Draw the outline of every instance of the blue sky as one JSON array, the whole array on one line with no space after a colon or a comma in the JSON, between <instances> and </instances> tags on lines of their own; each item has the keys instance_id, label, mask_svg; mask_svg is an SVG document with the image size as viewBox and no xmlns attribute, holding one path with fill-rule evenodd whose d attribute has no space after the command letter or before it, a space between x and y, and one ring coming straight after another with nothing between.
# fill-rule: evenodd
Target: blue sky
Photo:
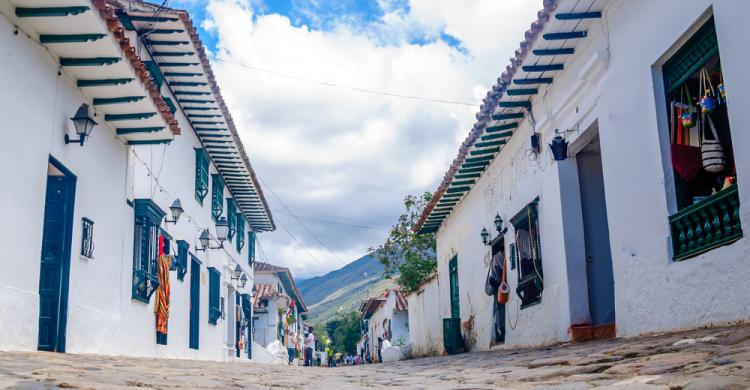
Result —
<instances>
[{"instance_id":1,"label":"blue sky","mask_svg":"<svg viewBox=\"0 0 750 390\"><path fill-rule=\"evenodd\" d=\"M475 119L478 104L505 67L541 4L541 0L172 0L170 7L188 9L205 44L220 61L212 60L213 69L253 165L261 180L278 229L259 236L261 258L291 268L296 277L309 277L338 268L366 254L368 248L379 246L403 209L403 196L435 190ZM361 89L444 100L468 102L477 106L439 103L365 93ZM350 87L332 89L327 83Z\"/></svg>"}]
</instances>

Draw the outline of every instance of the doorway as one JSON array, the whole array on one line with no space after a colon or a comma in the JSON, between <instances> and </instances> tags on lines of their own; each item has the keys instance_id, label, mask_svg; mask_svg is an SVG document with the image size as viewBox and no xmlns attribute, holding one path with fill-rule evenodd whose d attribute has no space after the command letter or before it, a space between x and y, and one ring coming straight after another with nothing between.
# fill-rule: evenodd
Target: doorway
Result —
<instances>
[{"instance_id":1,"label":"doorway","mask_svg":"<svg viewBox=\"0 0 750 390\"><path fill-rule=\"evenodd\" d=\"M458 279L457 262L457 257L454 256L449 262L449 278L450 296L451 318L456 319L460 319L460 299Z\"/></svg>"},{"instance_id":2,"label":"doorway","mask_svg":"<svg viewBox=\"0 0 750 390\"><path fill-rule=\"evenodd\" d=\"M190 297L189 320L189 348L199 350L199 329L200 307L200 285L201 263L195 256L191 256L190 285Z\"/></svg>"},{"instance_id":3,"label":"doorway","mask_svg":"<svg viewBox=\"0 0 750 390\"><path fill-rule=\"evenodd\" d=\"M76 177L57 160L50 157L48 165L48 169L43 226L43 231L39 285L39 300L38 349L44 351L65 352L68 297L72 234L73 214L75 195Z\"/></svg>"},{"instance_id":4,"label":"doorway","mask_svg":"<svg viewBox=\"0 0 750 390\"><path fill-rule=\"evenodd\" d=\"M615 311L613 269L608 226L608 222L600 145L598 136L576 154L576 161L578 170L585 251L589 307L595 338L614 336Z\"/></svg>"},{"instance_id":5,"label":"doorway","mask_svg":"<svg viewBox=\"0 0 750 390\"><path fill-rule=\"evenodd\" d=\"M489 287L492 287L493 311L492 332L493 336L490 343L491 346L503 343L505 342L505 328L506 308L505 304L500 304L498 301L499 290L503 281L502 275L505 272L507 283L507 266L504 251L504 240L502 235L498 235L491 243L491 255L490 268L488 277Z\"/></svg>"}]
</instances>

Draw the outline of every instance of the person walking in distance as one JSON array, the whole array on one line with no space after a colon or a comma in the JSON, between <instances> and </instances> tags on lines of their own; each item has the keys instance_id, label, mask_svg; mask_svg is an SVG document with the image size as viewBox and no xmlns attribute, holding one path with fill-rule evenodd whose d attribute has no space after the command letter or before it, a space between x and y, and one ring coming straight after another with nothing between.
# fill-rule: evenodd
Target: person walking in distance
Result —
<instances>
[{"instance_id":1,"label":"person walking in distance","mask_svg":"<svg viewBox=\"0 0 750 390\"><path fill-rule=\"evenodd\" d=\"M304 354L305 366L314 366L313 359L313 352L315 348L315 338L313 333L313 329L311 326L308 331L308 334L305 340L305 349Z\"/></svg>"},{"instance_id":2,"label":"person walking in distance","mask_svg":"<svg viewBox=\"0 0 750 390\"><path fill-rule=\"evenodd\" d=\"M377 344L377 348L378 362L381 363L382 363L382 353L383 339L382 337L378 337Z\"/></svg>"}]
</instances>

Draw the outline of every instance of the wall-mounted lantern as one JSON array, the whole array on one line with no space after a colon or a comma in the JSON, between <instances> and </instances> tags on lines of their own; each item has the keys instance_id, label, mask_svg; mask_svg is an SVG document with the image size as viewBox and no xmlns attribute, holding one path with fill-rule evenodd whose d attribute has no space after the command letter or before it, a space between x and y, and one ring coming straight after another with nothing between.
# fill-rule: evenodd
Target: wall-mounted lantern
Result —
<instances>
[{"instance_id":1,"label":"wall-mounted lantern","mask_svg":"<svg viewBox=\"0 0 750 390\"><path fill-rule=\"evenodd\" d=\"M498 212L494 220L494 224L499 235L502 236L506 234L508 229L507 226L504 226L504 222L502 218L500 217Z\"/></svg>"},{"instance_id":2,"label":"wall-mounted lantern","mask_svg":"<svg viewBox=\"0 0 750 390\"><path fill-rule=\"evenodd\" d=\"M216 226L216 230L217 240L219 240L221 246L223 247L223 243L226 239L228 231L228 224L226 218L222 217L217 221Z\"/></svg>"},{"instance_id":3,"label":"wall-mounted lantern","mask_svg":"<svg viewBox=\"0 0 750 390\"><path fill-rule=\"evenodd\" d=\"M553 155L553 158L558 161L566 160L568 153L568 141L563 138L558 130L555 130L556 136L554 137L549 145Z\"/></svg>"},{"instance_id":4,"label":"wall-mounted lantern","mask_svg":"<svg viewBox=\"0 0 750 390\"><path fill-rule=\"evenodd\" d=\"M487 229L485 228L483 228L481 232L481 235L482 241L484 245L488 245L489 241L489 233Z\"/></svg>"},{"instance_id":5,"label":"wall-mounted lantern","mask_svg":"<svg viewBox=\"0 0 750 390\"><path fill-rule=\"evenodd\" d=\"M175 200L169 208L173 218L172 220L166 219L165 218L165 223L170 223L177 224L177 222L184 211L184 210L181 205L179 198Z\"/></svg>"},{"instance_id":6,"label":"wall-mounted lantern","mask_svg":"<svg viewBox=\"0 0 750 390\"><path fill-rule=\"evenodd\" d=\"M79 108L73 118L70 118L74 125L74 126L79 139L71 139L66 133L64 139L66 144L73 143L78 143L83 146L87 137L89 137L93 128L97 124L91 117L88 105L84 103Z\"/></svg>"},{"instance_id":7,"label":"wall-mounted lantern","mask_svg":"<svg viewBox=\"0 0 750 390\"><path fill-rule=\"evenodd\" d=\"M244 288L248 281L248 278L246 274L244 272L239 279L239 284L238 284L240 288Z\"/></svg>"},{"instance_id":8,"label":"wall-mounted lantern","mask_svg":"<svg viewBox=\"0 0 750 390\"><path fill-rule=\"evenodd\" d=\"M239 280L241 275L243 274L243 271L240 265L238 263L235 268L231 277L232 280Z\"/></svg>"},{"instance_id":9,"label":"wall-mounted lantern","mask_svg":"<svg viewBox=\"0 0 750 390\"><path fill-rule=\"evenodd\" d=\"M199 241L201 245L201 248L197 248L194 250L204 252L208 249L215 250L223 248L223 241L220 241L221 245L214 247L210 246L211 241L211 237L208 229L204 229L201 233L199 237Z\"/></svg>"}]
</instances>

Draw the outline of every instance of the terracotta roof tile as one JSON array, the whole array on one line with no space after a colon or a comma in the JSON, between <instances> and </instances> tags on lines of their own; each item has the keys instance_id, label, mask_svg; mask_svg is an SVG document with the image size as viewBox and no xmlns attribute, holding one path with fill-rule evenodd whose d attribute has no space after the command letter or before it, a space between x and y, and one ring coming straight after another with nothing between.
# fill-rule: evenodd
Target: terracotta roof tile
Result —
<instances>
[{"instance_id":1,"label":"terracotta roof tile","mask_svg":"<svg viewBox=\"0 0 750 390\"><path fill-rule=\"evenodd\" d=\"M497 82L488 92L476 116L477 121L460 147L457 156L453 161L441 184L435 192L431 200L425 208L413 230L418 232L438 202L445 193L454 177L467 155L470 148L474 145L486 126L492 112L505 91L510 84L515 73L520 67L533 44L549 19L552 12L557 8L558 0L543 0L543 7L537 14L537 18L524 34L524 39L515 52L515 56L510 59L510 64L506 66L505 70L497 80Z\"/></svg>"}]
</instances>

